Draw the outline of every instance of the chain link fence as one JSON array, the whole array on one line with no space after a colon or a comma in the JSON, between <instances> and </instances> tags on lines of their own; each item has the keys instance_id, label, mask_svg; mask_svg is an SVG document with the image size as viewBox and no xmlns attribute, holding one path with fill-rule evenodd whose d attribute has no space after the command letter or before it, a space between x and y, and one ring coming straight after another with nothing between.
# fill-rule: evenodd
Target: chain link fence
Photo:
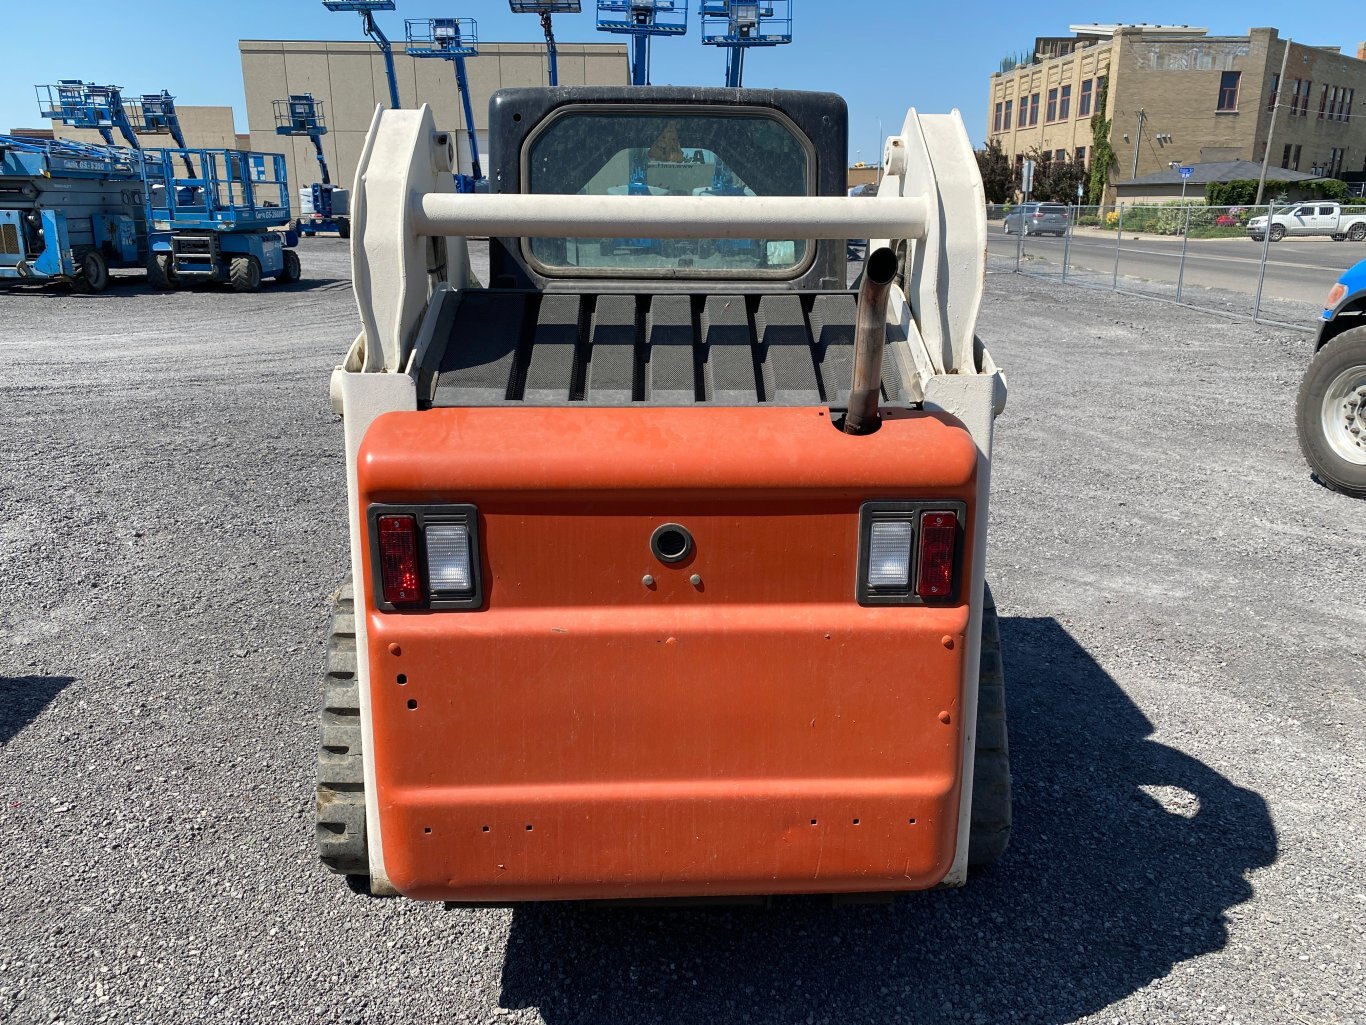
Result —
<instances>
[{"instance_id":1,"label":"chain link fence","mask_svg":"<svg viewBox=\"0 0 1366 1025\"><path fill-rule=\"evenodd\" d=\"M1220 207L1178 203L1120 204L1113 208L1045 203L987 207L990 254L1008 261L1015 272L1077 285L1140 295L1201 310L1299 330L1313 330L1312 319L1334 281L1349 265L1366 258L1366 206L1338 208L1328 203Z\"/></svg>"}]
</instances>

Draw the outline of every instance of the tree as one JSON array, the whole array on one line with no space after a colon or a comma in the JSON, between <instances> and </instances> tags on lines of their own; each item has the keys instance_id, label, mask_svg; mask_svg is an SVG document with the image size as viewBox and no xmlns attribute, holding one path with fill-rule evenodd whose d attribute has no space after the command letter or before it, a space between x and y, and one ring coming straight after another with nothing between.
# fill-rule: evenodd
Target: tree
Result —
<instances>
[{"instance_id":1,"label":"tree","mask_svg":"<svg viewBox=\"0 0 1366 1025\"><path fill-rule=\"evenodd\" d=\"M1078 203L1078 186L1086 182L1087 172L1083 165L1069 160L1055 160L1049 155L1033 151L1029 157L1036 161L1031 199L1071 204Z\"/></svg>"},{"instance_id":2,"label":"tree","mask_svg":"<svg viewBox=\"0 0 1366 1025\"><path fill-rule=\"evenodd\" d=\"M986 202L994 204L1006 203L1012 199L1018 184L1017 176L1008 157L998 141L990 140L983 149L974 151L984 186Z\"/></svg>"},{"instance_id":3,"label":"tree","mask_svg":"<svg viewBox=\"0 0 1366 1025\"><path fill-rule=\"evenodd\" d=\"M1098 205L1102 203L1112 167L1117 163L1110 141L1111 122L1105 115L1108 93L1108 80L1104 78L1095 98L1096 103L1090 124L1092 136L1090 179L1088 200L1091 205Z\"/></svg>"}]
</instances>

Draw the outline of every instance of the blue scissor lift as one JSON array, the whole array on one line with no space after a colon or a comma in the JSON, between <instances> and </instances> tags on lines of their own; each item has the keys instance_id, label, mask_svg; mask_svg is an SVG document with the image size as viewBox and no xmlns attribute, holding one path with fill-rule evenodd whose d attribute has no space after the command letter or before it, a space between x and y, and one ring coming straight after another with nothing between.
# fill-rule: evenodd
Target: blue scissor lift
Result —
<instances>
[{"instance_id":1,"label":"blue scissor lift","mask_svg":"<svg viewBox=\"0 0 1366 1025\"><path fill-rule=\"evenodd\" d=\"M471 175L455 172L457 191L463 193L482 191L487 187L481 165L465 62L465 58L478 54L477 23L471 18L440 18L432 19L409 20L405 22L408 55L417 58L437 58L451 61L454 67L458 92L463 108L471 159Z\"/></svg>"},{"instance_id":2,"label":"blue scissor lift","mask_svg":"<svg viewBox=\"0 0 1366 1025\"><path fill-rule=\"evenodd\" d=\"M742 83L745 50L754 47L770 47L790 43L792 39L791 0L701 0L702 43L728 49L725 85L739 88Z\"/></svg>"},{"instance_id":3,"label":"blue scissor lift","mask_svg":"<svg viewBox=\"0 0 1366 1025\"><path fill-rule=\"evenodd\" d=\"M650 44L653 36L680 36L687 33L688 0L597 0L597 26L600 31L630 35L632 39L631 69L633 85L649 85Z\"/></svg>"},{"instance_id":4,"label":"blue scissor lift","mask_svg":"<svg viewBox=\"0 0 1366 1025\"><path fill-rule=\"evenodd\" d=\"M144 175L148 191L151 259L148 272L154 286L163 288L198 282L226 282L238 291L256 291L267 276L286 283L298 280L302 268L294 248L298 239L290 224L289 186L284 155L224 149L144 149ZM176 174L176 162L191 158L198 165L199 173Z\"/></svg>"},{"instance_id":5,"label":"blue scissor lift","mask_svg":"<svg viewBox=\"0 0 1366 1025\"><path fill-rule=\"evenodd\" d=\"M318 233L333 232L344 238L350 238L349 191L332 183L322 145L322 138L327 132L322 101L315 100L310 93L292 95L286 100L274 100L275 131L278 136L305 137L312 139L322 181L299 189L301 216L295 223L295 230L301 235L310 237Z\"/></svg>"},{"instance_id":6,"label":"blue scissor lift","mask_svg":"<svg viewBox=\"0 0 1366 1025\"><path fill-rule=\"evenodd\" d=\"M387 37L379 27L374 17L374 11L395 11L395 0L323 0L324 5L329 11L358 13L362 16L363 30L376 44L382 53L385 62L386 74L392 109L399 109L401 105L391 45Z\"/></svg>"},{"instance_id":7,"label":"blue scissor lift","mask_svg":"<svg viewBox=\"0 0 1366 1025\"><path fill-rule=\"evenodd\" d=\"M581 0L509 0L512 13L539 15L546 41L548 60L548 84L552 87L558 86L557 48L554 35L552 18L554 14L581 13Z\"/></svg>"}]
</instances>

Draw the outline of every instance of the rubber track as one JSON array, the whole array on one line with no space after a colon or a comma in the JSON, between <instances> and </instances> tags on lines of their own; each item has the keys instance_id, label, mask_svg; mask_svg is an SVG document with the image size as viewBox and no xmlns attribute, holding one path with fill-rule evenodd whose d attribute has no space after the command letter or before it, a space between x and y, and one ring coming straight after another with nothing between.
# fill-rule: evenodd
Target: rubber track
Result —
<instances>
[{"instance_id":1,"label":"rubber track","mask_svg":"<svg viewBox=\"0 0 1366 1025\"><path fill-rule=\"evenodd\" d=\"M348 581L335 600L330 634L321 723L321 743L318 762L316 813L317 841L321 862L335 873L353 876L369 876L369 864L366 837L365 804L353 590Z\"/></svg>"},{"instance_id":2,"label":"rubber track","mask_svg":"<svg viewBox=\"0 0 1366 1025\"><path fill-rule=\"evenodd\" d=\"M1006 718L1005 685L998 620L993 599L989 589L984 589L984 600L975 758L969 848L969 866L979 867L993 864L1003 855L1009 843L1011 828L1011 788Z\"/></svg>"}]
</instances>

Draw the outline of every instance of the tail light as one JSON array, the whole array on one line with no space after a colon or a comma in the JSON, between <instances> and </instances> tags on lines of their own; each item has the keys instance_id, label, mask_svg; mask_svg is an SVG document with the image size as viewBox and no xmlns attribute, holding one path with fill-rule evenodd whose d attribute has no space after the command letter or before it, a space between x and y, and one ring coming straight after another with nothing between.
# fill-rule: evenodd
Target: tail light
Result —
<instances>
[{"instance_id":1,"label":"tail light","mask_svg":"<svg viewBox=\"0 0 1366 1025\"><path fill-rule=\"evenodd\" d=\"M861 507L857 596L860 605L951 603L957 599L966 508L962 502L870 502Z\"/></svg>"},{"instance_id":2,"label":"tail light","mask_svg":"<svg viewBox=\"0 0 1366 1025\"><path fill-rule=\"evenodd\" d=\"M379 557L382 591L385 602L395 606L416 604L424 598L418 568L416 518L411 515L386 515L378 518Z\"/></svg>"},{"instance_id":3,"label":"tail light","mask_svg":"<svg viewBox=\"0 0 1366 1025\"><path fill-rule=\"evenodd\" d=\"M916 594L923 599L943 599L952 592L953 572L956 559L959 528L956 515L951 510L926 511L920 515L920 534L917 575Z\"/></svg>"},{"instance_id":4,"label":"tail light","mask_svg":"<svg viewBox=\"0 0 1366 1025\"><path fill-rule=\"evenodd\" d=\"M478 511L471 505L392 506L378 504L369 509L375 604L383 611L478 609L482 604Z\"/></svg>"}]
</instances>

